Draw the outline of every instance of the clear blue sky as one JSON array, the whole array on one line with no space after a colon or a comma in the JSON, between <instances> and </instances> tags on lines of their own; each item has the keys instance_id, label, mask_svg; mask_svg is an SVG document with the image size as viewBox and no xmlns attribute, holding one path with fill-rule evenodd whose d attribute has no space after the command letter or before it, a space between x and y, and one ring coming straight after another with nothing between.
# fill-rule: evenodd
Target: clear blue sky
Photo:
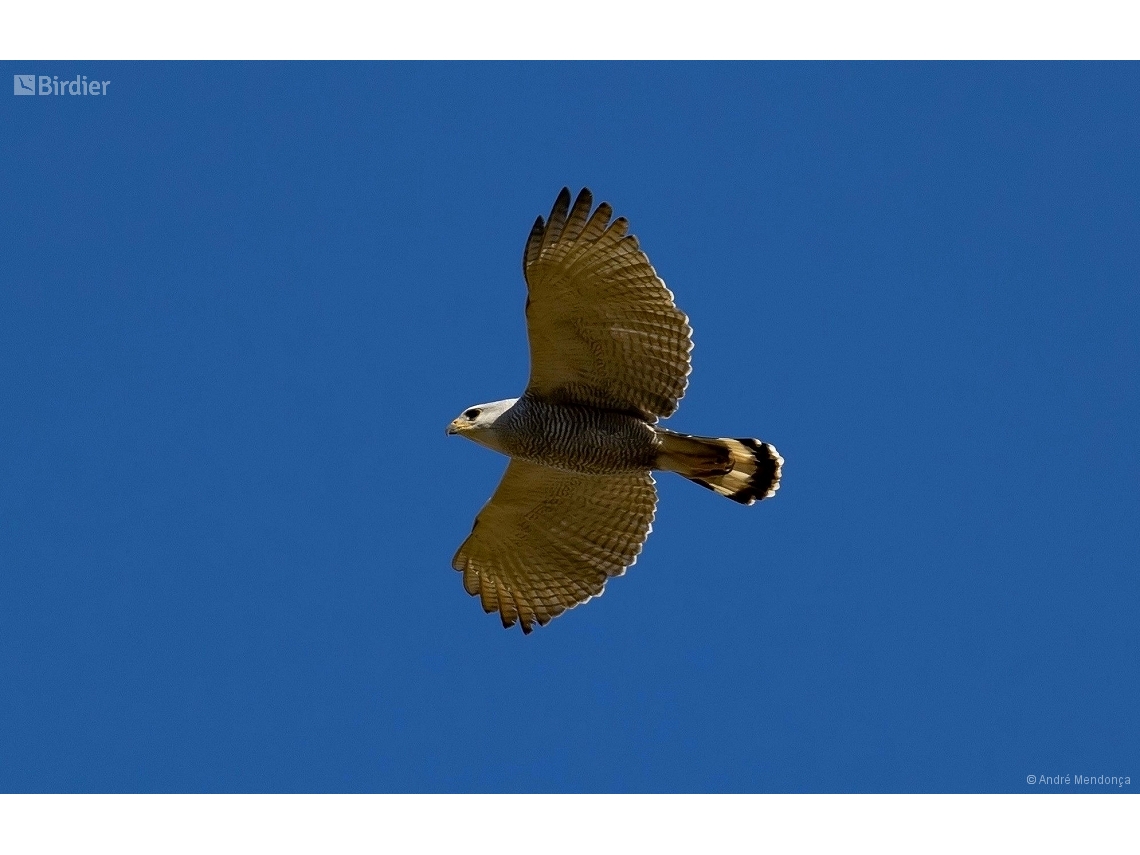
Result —
<instances>
[{"instance_id":1,"label":"clear blue sky","mask_svg":"<svg viewBox=\"0 0 1140 855\"><path fill-rule=\"evenodd\" d=\"M1138 640L1140 349L1140 66L1135 64L223 65L43 62L4 63L3 85L15 73L112 80L106 96L0 96L0 786L2 791L1025 791L1027 774L1128 775L1140 787ZM467 595L449 561L500 478L505 459L443 431L466 405L518 395L528 375L520 255L530 225L563 186L588 186L625 216L695 328L694 374L673 429L771 440L786 458L784 485L775 500L743 508L670 475L659 478L659 515L641 560L598 599L528 636L504 630Z\"/></svg>"}]
</instances>

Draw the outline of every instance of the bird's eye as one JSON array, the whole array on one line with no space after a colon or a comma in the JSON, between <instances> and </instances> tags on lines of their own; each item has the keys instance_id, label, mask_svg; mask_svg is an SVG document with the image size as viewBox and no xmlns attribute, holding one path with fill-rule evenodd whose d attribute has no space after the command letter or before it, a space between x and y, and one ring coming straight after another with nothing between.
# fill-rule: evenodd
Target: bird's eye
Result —
<instances>
[{"instance_id":1,"label":"bird's eye","mask_svg":"<svg viewBox=\"0 0 1140 855\"><path fill-rule=\"evenodd\" d=\"M473 420L480 414L480 410L476 408L473 408L468 410L463 414L466 419Z\"/></svg>"}]
</instances>

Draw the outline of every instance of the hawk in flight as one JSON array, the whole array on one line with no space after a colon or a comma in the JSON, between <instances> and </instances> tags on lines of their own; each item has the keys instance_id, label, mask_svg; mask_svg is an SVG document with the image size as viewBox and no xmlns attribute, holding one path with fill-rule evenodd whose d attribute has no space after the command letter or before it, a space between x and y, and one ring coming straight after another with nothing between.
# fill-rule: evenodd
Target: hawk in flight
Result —
<instances>
[{"instance_id":1,"label":"hawk in flight","mask_svg":"<svg viewBox=\"0 0 1140 855\"><path fill-rule=\"evenodd\" d=\"M496 491L476 519L473 530L452 560L469 594L480 597L485 612L499 611L504 628L519 623L524 633L601 593L608 578L623 574L635 561L651 529L657 498L651 470L671 471L744 505L773 496L778 488L783 460L772 445L756 439L709 438L679 434L655 424L674 413L686 388L692 347L690 326L622 218L611 221L612 207L604 202L592 211L592 194L584 188L572 205L569 190L563 187L546 222L538 216L522 254L528 293L526 312L531 360L530 382L521 397L469 407L447 427L447 434L462 436L512 458Z\"/></svg>"}]
</instances>

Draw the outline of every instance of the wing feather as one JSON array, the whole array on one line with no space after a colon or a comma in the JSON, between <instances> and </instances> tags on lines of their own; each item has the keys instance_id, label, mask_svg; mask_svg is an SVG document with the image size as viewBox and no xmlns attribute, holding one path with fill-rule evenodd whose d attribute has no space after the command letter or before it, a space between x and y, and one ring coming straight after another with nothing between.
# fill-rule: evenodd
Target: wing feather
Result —
<instances>
[{"instance_id":1,"label":"wing feather","mask_svg":"<svg viewBox=\"0 0 1140 855\"><path fill-rule=\"evenodd\" d=\"M485 612L498 611L505 627L520 623L526 633L571 608L601 594L607 578L624 573L635 561L651 529L656 503L655 485L648 471L613 475L588 475L553 469L514 459L509 465L497 490L478 516L472 532L453 558L453 567L463 573L464 587L470 595L479 596Z\"/></svg>"},{"instance_id":2,"label":"wing feather","mask_svg":"<svg viewBox=\"0 0 1140 855\"><path fill-rule=\"evenodd\" d=\"M541 251L544 253L550 250L557 244L566 223L570 202L569 188L564 187L557 198L551 211L542 241Z\"/></svg>"},{"instance_id":3,"label":"wing feather","mask_svg":"<svg viewBox=\"0 0 1140 855\"><path fill-rule=\"evenodd\" d=\"M592 195L588 189L584 188L579 194L570 212L566 225L563 230L561 242L568 250L575 245L587 223L592 205Z\"/></svg>"},{"instance_id":4,"label":"wing feather","mask_svg":"<svg viewBox=\"0 0 1140 855\"><path fill-rule=\"evenodd\" d=\"M591 216L580 237L584 245L597 240L605 231L612 216L612 205L602 201ZM590 191L583 189L582 194L588 194ZM587 195L588 200L593 198Z\"/></svg>"}]
</instances>

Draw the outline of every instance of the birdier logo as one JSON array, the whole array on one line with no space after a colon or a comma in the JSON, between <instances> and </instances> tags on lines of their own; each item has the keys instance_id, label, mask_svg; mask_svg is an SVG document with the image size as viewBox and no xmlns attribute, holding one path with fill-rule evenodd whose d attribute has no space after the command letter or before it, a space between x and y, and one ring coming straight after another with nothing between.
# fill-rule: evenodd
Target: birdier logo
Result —
<instances>
[{"instance_id":1,"label":"birdier logo","mask_svg":"<svg viewBox=\"0 0 1140 855\"><path fill-rule=\"evenodd\" d=\"M46 75L16 74L14 78L14 95L66 95L101 96L106 95L111 81L107 80L88 80L87 75L78 75L73 79L60 80L58 75L50 76Z\"/></svg>"}]
</instances>

